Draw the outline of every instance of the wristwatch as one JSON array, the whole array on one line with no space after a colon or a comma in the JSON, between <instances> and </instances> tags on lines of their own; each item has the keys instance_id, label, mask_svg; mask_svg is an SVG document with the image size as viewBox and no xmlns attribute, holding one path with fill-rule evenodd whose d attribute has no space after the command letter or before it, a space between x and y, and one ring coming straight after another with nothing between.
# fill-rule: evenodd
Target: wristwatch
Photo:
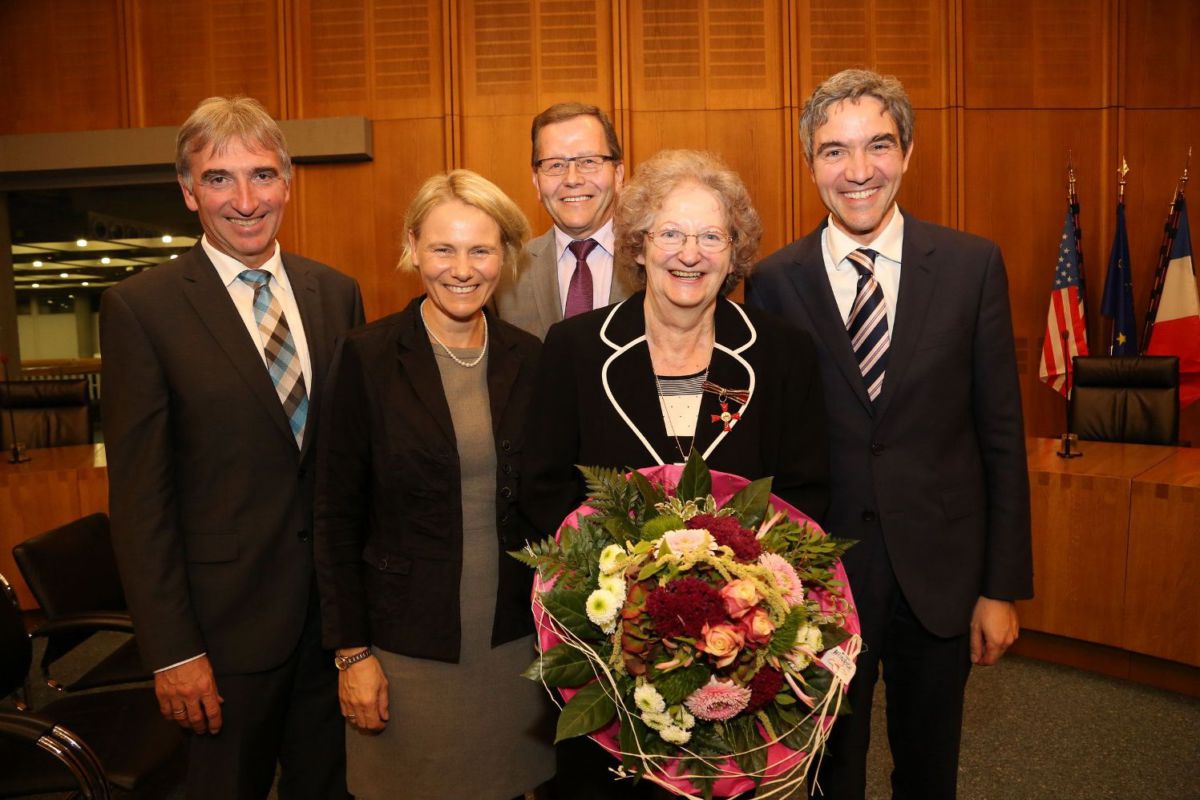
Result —
<instances>
[{"instance_id":1,"label":"wristwatch","mask_svg":"<svg viewBox=\"0 0 1200 800\"><path fill-rule=\"evenodd\" d=\"M372 653L369 646L361 651L352 655L348 656L335 655L334 663L336 668L340 671L344 671L352 665L369 657Z\"/></svg>"}]
</instances>

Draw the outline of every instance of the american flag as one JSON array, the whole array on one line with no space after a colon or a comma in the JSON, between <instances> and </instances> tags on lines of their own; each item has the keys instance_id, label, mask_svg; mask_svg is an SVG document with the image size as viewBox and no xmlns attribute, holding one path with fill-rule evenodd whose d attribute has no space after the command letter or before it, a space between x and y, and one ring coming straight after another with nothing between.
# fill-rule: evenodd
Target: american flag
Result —
<instances>
[{"instance_id":1,"label":"american flag","mask_svg":"<svg viewBox=\"0 0 1200 800\"><path fill-rule=\"evenodd\" d=\"M1058 250L1039 369L1040 379L1066 398L1071 388L1072 357L1077 355L1088 356L1088 349L1084 303L1081 281L1081 258L1077 248L1078 238L1074 214L1069 206L1064 222Z\"/></svg>"}]
</instances>

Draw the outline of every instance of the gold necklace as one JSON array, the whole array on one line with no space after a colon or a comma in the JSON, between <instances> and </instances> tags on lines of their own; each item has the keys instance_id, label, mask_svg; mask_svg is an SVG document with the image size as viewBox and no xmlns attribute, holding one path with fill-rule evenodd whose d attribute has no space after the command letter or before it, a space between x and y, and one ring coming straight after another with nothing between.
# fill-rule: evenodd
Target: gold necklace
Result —
<instances>
[{"instance_id":1,"label":"gold necklace","mask_svg":"<svg viewBox=\"0 0 1200 800\"><path fill-rule=\"evenodd\" d=\"M689 445L689 450L687 454L683 452L680 439L676 434L671 416L667 407L659 376L652 366L652 371L660 404L660 409L666 422L667 429L672 438L681 457L681 463L686 463L694 449L696 437L694 432ZM705 367L701 383L706 383L710 367Z\"/></svg>"}]
</instances>

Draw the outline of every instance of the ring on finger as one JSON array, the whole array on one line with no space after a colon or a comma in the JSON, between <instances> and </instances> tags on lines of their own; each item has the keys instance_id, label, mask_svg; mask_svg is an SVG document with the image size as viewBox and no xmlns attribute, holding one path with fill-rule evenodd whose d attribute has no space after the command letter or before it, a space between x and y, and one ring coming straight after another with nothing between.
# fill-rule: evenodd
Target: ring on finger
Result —
<instances>
[{"instance_id":1,"label":"ring on finger","mask_svg":"<svg viewBox=\"0 0 1200 800\"><path fill-rule=\"evenodd\" d=\"M187 713L186 709L177 709L172 712L173 716L177 718L186 717Z\"/></svg>"}]
</instances>

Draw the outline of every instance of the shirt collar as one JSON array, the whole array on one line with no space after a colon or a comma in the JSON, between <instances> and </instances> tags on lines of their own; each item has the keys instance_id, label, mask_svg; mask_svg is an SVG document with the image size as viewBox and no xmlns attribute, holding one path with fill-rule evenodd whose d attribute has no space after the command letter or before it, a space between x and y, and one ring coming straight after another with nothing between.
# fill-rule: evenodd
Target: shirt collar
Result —
<instances>
[{"instance_id":1,"label":"shirt collar","mask_svg":"<svg viewBox=\"0 0 1200 800\"><path fill-rule=\"evenodd\" d=\"M250 268L234 258L218 250L210 243L206 234L201 239L201 246L218 273L223 284L227 287L237 280L240 273ZM268 272L275 281L279 283L282 266L279 244L276 240L274 250L270 258L261 266L253 268Z\"/></svg>"},{"instance_id":2,"label":"shirt collar","mask_svg":"<svg viewBox=\"0 0 1200 800\"><path fill-rule=\"evenodd\" d=\"M611 256L613 255L615 239L613 228L613 220L611 216L601 227L588 238L594 239L603 250ZM556 260L561 259L565 250L574 239L554 225L556 253Z\"/></svg>"},{"instance_id":3,"label":"shirt collar","mask_svg":"<svg viewBox=\"0 0 1200 800\"><path fill-rule=\"evenodd\" d=\"M859 248L866 247L871 249L896 264L900 264L903 246L903 216L898 206L894 206L895 212L889 222L873 241L865 245L857 242L835 225L831 215L826 228L828 232L828 249L835 269L839 270L852 268L844 261L849 253Z\"/></svg>"}]
</instances>

